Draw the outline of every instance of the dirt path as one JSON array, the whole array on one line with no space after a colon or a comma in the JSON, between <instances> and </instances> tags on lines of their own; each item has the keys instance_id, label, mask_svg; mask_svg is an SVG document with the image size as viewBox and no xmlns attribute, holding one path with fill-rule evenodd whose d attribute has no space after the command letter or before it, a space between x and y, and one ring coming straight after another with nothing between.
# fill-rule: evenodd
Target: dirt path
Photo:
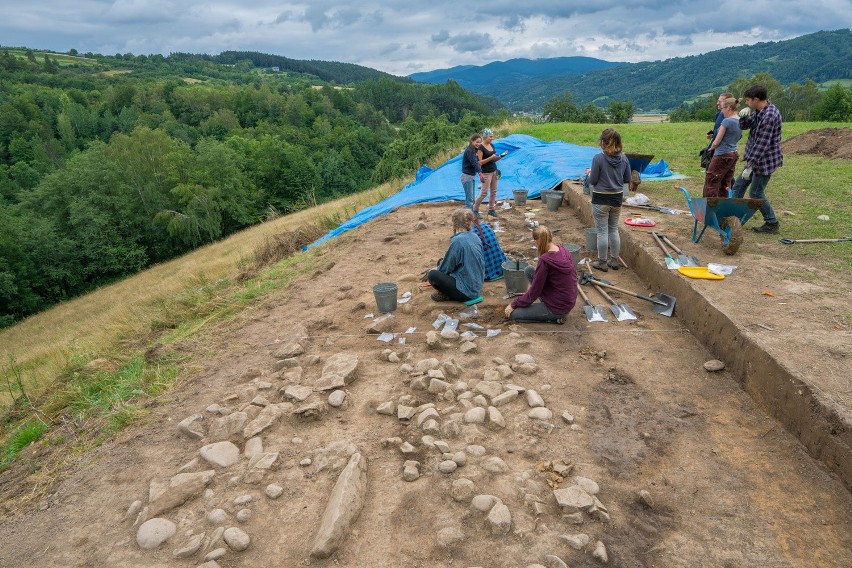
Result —
<instances>
[{"instance_id":1,"label":"dirt path","mask_svg":"<svg viewBox=\"0 0 852 568\"><path fill-rule=\"evenodd\" d=\"M589 324L578 307L564 326L509 325L501 319L503 282L488 283L477 323L503 332L492 339L479 334L474 352L463 353L458 340L444 340L444 349L427 349L425 333L441 311L455 317L460 310L453 304L434 304L413 277L443 254L450 233L449 204L405 208L333 241L317 260L319 268L218 334L213 344L183 346L199 359L200 372L152 412L151 420L92 453L55 491L44 510L18 516L0 525L0 566L198 566L212 550L224 549L219 566L462 566L516 567L536 564L558 566L548 555L556 555L572 568L601 564L591 555L597 540L605 544L610 566L763 566L852 566L852 496L832 473L806 453L802 445L756 405L727 371L710 374L701 365L712 356L677 319L658 316L637 300L627 302L641 315L637 322ZM217 416L207 408L212 404L253 413L284 400L278 392L283 385L315 384L327 359L338 353L357 354L360 368L341 408L325 407L317 420L287 415L260 434L264 452L278 452L277 460L260 480L251 479L247 458L226 468L212 468L197 457ZM498 374L520 354L532 355L538 367L532 375L518 371L500 380L538 391L553 414L552 420L531 420L525 394L499 408L507 426L465 424L457 414L465 411L461 386L452 395L416 390L403 365L437 357L450 383L466 382L472 393L480 380ZM350 442L368 461L368 483L363 511L337 553L328 560L310 559L311 545L335 479L351 451L341 442ZM167 480L181 471L216 470L208 490L159 515L176 523L178 532L159 548L143 551L136 543L135 515L125 518L127 509L136 499L147 505L151 479ZM466 463L450 475L438 472L442 452L427 446L417 425L375 412L379 404L406 396L410 407L433 402L440 417L435 439L445 440L452 452L465 451ZM404 345L383 343L365 332L365 314L375 308L370 285L387 278L415 296L396 312L389 329L399 334L414 326ZM597 497L607 511L563 517L547 481L565 489L576 475L591 479L601 487ZM452 483L463 478L473 482L473 493L498 496L512 514L509 533L494 535L485 518ZM502 216L499 237L506 251L531 255L531 241L517 209ZM564 242L583 243L581 223L566 209L538 214ZM741 266L735 292L764 287L759 278L772 278L776 291L784 280L766 266ZM302 372L274 370L282 348L303 331L309 335L296 359ZM247 551L235 553L216 536L216 526L242 528L252 539ZM759 306L742 317L764 323L788 338L796 333L789 314L769 320ZM204 414L205 439L193 441L178 431L177 423L196 413ZM186 559L174 559L173 551L203 532L203 548ZM626 288L646 290L632 270L607 275ZM410 459L420 461L420 478L403 482L403 463ZM577 551L558 537L582 533L590 537L589 545ZM444 547L438 543L439 530L457 529L459 541ZM404 457L392 437L412 443L415 453ZM284 490L277 500L265 496L265 488L274 482ZM503 459L508 471L492 473L494 458ZM210 522L209 512L224 509L225 521ZM707 287L714 302L737 304ZM638 491L648 490L652 508L639 502ZM801 350L795 360L804 367L812 356ZM393 363L381 353L392 348L401 360ZM552 475L553 468L568 468L562 482ZM245 507L251 516L242 523L234 517ZM233 503L244 494L254 498L247 506ZM304 402L325 401L326 395L315 393ZM573 426L560 417L565 411L574 416ZM244 449L242 433L229 437ZM828 312L836 299L826 290ZM426 229L413 229L423 219Z\"/></svg>"}]
</instances>

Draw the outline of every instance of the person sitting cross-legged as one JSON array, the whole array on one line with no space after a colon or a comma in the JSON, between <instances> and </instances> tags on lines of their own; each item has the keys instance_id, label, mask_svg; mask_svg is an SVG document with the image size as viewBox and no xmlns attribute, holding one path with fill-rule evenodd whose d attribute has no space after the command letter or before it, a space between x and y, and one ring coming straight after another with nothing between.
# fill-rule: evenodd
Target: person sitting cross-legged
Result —
<instances>
[{"instance_id":1,"label":"person sitting cross-legged","mask_svg":"<svg viewBox=\"0 0 852 568\"><path fill-rule=\"evenodd\" d=\"M436 301L445 301L470 302L479 299L483 287L485 269L483 257L482 241L479 236L471 231L474 220L474 213L470 209L460 208L453 212L452 221L454 233L450 239L450 246L437 268L427 272L426 279L436 291L430 296Z\"/></svg>"}]
</instances>

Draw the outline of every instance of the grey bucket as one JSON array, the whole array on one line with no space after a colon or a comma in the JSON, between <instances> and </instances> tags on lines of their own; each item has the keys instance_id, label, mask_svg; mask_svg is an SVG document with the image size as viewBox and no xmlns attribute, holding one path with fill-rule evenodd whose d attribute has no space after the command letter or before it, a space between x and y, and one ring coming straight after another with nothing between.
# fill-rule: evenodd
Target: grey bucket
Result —
<instances>
[{"instance_id":1,"label":"grey bucket","mask_svg":"<svg viewBox=\"0 0 852 568\"><path fill-rule=\"evenodd\" d=\"M546 205L548 211L557 211L564 197L556 192L550 192L546 198Z\"/></svg>"},{"instance_id":2,"label":"grey bucket","mask_svg":"<svg viewBox=\"0 0 852 568\"><path fill-rule=\"evenodd\" d=\"M593 251L597 251L597 228L593 227L591 228L586 228L585 230L586 250Z\"/></svg>"},{"instance_id":3,"label":"grey bucket","mask_svg":"<svg viewBox=\"0 0 852 568\"><path fill-rule=\"evenodd\" d=\"M521 294L526 291L529 286L529 281L525 273L528 263L524 261L508 260L502 263L506 288L508 294Z\"/></svg>"},{"instance_id":4,"label":"grey bucket","mask_svg":"<svg viewBox=\"0 0 852 568\"><path fill-rule=\"evenodd\" d=\"M546 204L546 200L547 196L548 195L552 193L552 190L541 190L540 193L540 197L543 204Z\"/></svg>"},{"instance_id":5,"label":"grey bucket","mask_svg":"<svg viewBox=\"0 0 852 568\"><path fill-rule=\"evenodd\" d=\"M565 244L565 248L571 253L575 267L579 263L581 256L581 246L574 244Z\"/></svg>"},{"instance_id":6,"label":"grey bucket","mask_svg":"<svg viewBox=\"0 0 852 568\"><path fill-rule=\"evenodd\" d=\"M397 307L397 296L398 288L396 283L390 282L386 282L384 283L379 283L373 286L373 291L379 312L383 313L387 313L395 311Z\"/></svg>"},{"instance_id":7,"label":"grey bucket","mask_svg":"<svg viewBox=\"0 0 852 568\"><path fill-rule=\"evenodd\" d=\"M518 190L513 190L514 202L516 207L525 206L527 197L529 191L525 189L520 189Z\"/></svg>"}]
</instances>

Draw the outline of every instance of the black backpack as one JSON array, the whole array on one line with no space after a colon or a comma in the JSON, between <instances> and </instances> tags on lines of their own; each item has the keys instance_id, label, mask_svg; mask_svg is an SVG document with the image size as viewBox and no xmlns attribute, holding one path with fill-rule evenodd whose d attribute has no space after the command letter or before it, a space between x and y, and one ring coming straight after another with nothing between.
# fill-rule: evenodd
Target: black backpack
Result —
<instances>
[{"instance_id":1,"label":"black backpack","mask_svg":"<svg viewBox=\"0 0 852 568\"><path fill-rule=\"evenodd\" d=\"M703 169L707 169L709 166L712 158L714 154L715 150L711 149L711 144L709 144L699 152L700 162L700 167Z\"/></svg>"}]
</instances>

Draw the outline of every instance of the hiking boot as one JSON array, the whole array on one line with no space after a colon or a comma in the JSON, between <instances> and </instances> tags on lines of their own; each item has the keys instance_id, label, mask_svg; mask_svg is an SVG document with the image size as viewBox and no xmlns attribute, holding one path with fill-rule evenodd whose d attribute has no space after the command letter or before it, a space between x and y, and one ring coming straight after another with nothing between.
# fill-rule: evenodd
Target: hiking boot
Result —
<instances>
[{"instance_id":1,"label":"hiking boot","mask_svg":"<svg viewBox=\"0 0 852 568\"><path fill-rule=\"evenodd\" d=\"M498 217L497 211L493 209L489 209L487 213L490 216L494 217Z\"/></svg>"},{"instance_id":2,"label":"hiking boot","mask_svg":"<svg viewBox=\"0 0 852 568\"><path fill-rule=\"evenodd\" d=\"M618 270L622 267L621 266L617 259L609 259L607 262L607 266L612 269L614 270Z\"/></svg>"},{"instance_id":3,"label":"hiking boot","mask_svg":"<svg viewBox=\"0 0 852 568\"><path fill-rule=\"evenodd\" d=\"M592 267L601 271L606 272L608 271L608 267L606 262L602 260L595 260L590 263Z\"/></svg>"},{"instance_id":4,"label":"hiking boot","mask_svg":"<svg viewBox=\"0 0 852 568\"><path fill-rule=\"evenodd\" d=\"M752 227L752 231L757 233L768 234L779 234L779 223L775 222L777 223L771 224L765 223L759 227Z\"/></svg>"},{"instance_id":5,"label":"hiking boot","mask_svg":"<svg viewBox=\"0 0 852 568\"><path fill-rule=\"evenodd\" d=\"M436 291L431 294L431 298L433 301L440 302L444 302L449 300L448 296L447 296L440 292Z\"/></svg>"}]
</instances>

